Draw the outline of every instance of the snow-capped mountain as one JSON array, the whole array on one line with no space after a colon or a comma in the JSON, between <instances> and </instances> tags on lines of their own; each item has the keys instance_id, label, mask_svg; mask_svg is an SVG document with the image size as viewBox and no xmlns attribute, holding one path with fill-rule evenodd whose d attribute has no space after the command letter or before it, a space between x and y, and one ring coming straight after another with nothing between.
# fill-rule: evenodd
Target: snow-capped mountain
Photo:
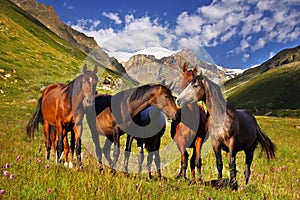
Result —
<instances>
[{"instance_id":1,"label":"snow-capped mountain","mask_svg":"<svg viewBox=\"0 0 300 200\"><path fill-rule=\"evenodd\" d=\"M177 53L179 51L174 51L161 47L147 47L147 48L132 52L107 52L111 58L112 57L113 57L117 59L120 63L124 63L128 61L129 61L130 58L136 55L147 55L145 56L151 55L155 57L157 59L161 59L161 58L170 56Z\"/></svg>"}]
</instances>

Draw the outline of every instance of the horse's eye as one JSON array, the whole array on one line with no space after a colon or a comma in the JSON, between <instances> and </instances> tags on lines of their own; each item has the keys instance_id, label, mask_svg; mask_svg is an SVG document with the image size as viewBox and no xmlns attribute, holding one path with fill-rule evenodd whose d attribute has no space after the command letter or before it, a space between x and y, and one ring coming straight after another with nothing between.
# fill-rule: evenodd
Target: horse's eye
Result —
<instances>
[{"instance_id":1,"label":"horse's eye","mask_svg":"<svg viewBox=\"0 0 300 200\"><path fill-rule=\"evenodd\" d=\"M170 97L169 96L165 96L166 99Z\"/></svg>"},{"instance_id":2,"label":"horse's eye","mask_svg":"<svg viewBox=\"0 0 300 200\"><path fill-rule=\"evenodd\" d=\"M200 86L196 84L192 86L194 87L195 88L199 87Z\"/></svg>"}]
</instances>

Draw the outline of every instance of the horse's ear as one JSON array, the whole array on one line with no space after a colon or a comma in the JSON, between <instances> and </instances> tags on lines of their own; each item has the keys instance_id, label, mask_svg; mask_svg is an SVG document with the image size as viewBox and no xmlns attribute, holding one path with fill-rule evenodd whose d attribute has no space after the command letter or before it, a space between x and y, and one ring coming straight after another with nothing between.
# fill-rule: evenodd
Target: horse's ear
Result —
<instances>
[{"instance_id":1,"label":"horse's ear","mask_svg":"<svg viewBox=\"0 0 300 200\"><path fill-rule=\"evenodd\" d=\"M99 66L95 65L93 72L96 74L98 71L98 67Z\"/></svg>"},{"instance_id":2,"label":"horse's ear","mask_svg":"<svg viewBox=\"0 0 300 200\"><path fill-rule=\"evenodd\" d=\"M83 69L83 70L84 75L87 71L87 66L88 65L84 64Z\"/></svg>"},{"instance_id":3,"label":"horse's ear","mask_svg":"<svg viewBox=\"0 0 300 200\"><path fill-rule=\"evenodd\" d=\"M185 72L187 71L187 65L185 61L182 67L182 71Z\"/></svg>"},{"instance_id":4,"label":"horse's ear","mask_svg":"<svg viewBox=\"0 0 300 200\"><path fill-rule=\"evenodd\" d=\"M198 67L196 65L193 70L193 71L196 75L198 72Z\"/></svg>"},{"instance_id":5,"label":"horse's ear","mask_svg":"<svg viewBox=\"0 0 300 200\"><path fill-rule=\"evenodd\" d=\"M199 76L202 81L203 79L203 74L201 69Z\"/></svg>"}]
</instances>

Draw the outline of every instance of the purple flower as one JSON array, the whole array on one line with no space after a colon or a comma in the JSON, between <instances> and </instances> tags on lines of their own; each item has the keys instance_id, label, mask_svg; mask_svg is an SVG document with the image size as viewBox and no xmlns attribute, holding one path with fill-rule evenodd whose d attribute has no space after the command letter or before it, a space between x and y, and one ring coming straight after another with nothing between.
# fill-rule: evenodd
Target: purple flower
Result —
<instances>
[{"instance_id":1,"label":"purple flower","mask_svg":"<svg viewBox=\"0 0 300 200\"><path fill-rule=\"evenodd\" d=\"M52 191L51 187L50 189L49 187L47 190L47 194L48 192L50 194Z\"/></svg>"},{"instance_id":2,"label":"purple flower","mask_svg":"<svg viewBox=\"0 0 300 200\"><path fill-rule=\"evenodd\" d=\"M200 188L199 192L202 193L203 193L203 188Z\"/></svg>"},{"instance_id":3,"label":"purple flower","mask_svg":"<svg viewBox=\"0 0 300 200\"><path fill-rule=\"evenodd\" d=\"M48 164L47 165L46 163L45 168L47 171L50 167L50 165Z\"/></svg>"},{"instance_id":4,"label":"purple flower","mask_svg":"<svg viewBox=\"0 0 300 200\"><path fill-rule=\"evenodd\" d=\"M3 175L4 173L4 176L8 176L9 174L9 172L8 171L4 171Z\"/></svg>"},{"instance_id":5,"label":"purple flower","mask_svg":"<svg viewBox=\"0 0 300 200\"><path fill-rule=\"evenodd\" d=\"M254 163L253 166L254 169L256 167L256 163Z\"/></svg>"},{"instance_id":6,"label":"purple flower","mask_svg":"<svg viewBox=\"0 0 300 200\"><path fill-rule=\"evenodd\" d=\"M19 154L16 158L16 162L17 161L19 160L21 156Z\"/></svg>"},{"instance_id":7,"label":"purple flower","mask_svg":"<svg viewBox=\"0 0 300 200\"><path fill-rule=\"evenodd\" d=\"M14 173L13 175L12 173L10 176L10 179L14 179L15 177Z\"/></svg>"},{"instance_id":8,"label":"purple flower","mask_svg":"<svg viewBox=\"0 0 300 200\"><path fill-rule=\"evenodd\" d=\"M9 168L11 166L10 163L6 163L5 166L5 168Z\"/></svg>"},{"instance_id":9,"label":"purple flower","mask_svg":"<svg viewBox=\"0 0 300 200\"><path fill-rule=\"evenodd\" d=\"M5 192L5 190L1 189L0 191L0 195L4 194Z\"/></svg>"},{"instance_id":10,"label":"purple flower","mask_svg":"<svg viewBox=\"0 0 300 200\"><path fill-rule=\"evenodd\" d=\"M41 158L37 158L37 162L40 163L42 162L42 159Z\"/></svg>"},{"instance_id":11,"label":"purple flower","mask_svg":"<svg viewBox=\"0 0 300 200\"><path fill-rule=\"evenodd\" d=\"M209 197L207 197L207 200L211 200L211 198Z\"/></svg>"}]
</instances>

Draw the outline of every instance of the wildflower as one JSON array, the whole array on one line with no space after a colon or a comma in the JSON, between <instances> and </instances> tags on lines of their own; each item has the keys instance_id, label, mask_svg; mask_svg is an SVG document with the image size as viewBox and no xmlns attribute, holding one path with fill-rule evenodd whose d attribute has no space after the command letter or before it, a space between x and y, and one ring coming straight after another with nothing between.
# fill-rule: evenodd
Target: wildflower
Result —
<instances>
[{"instance_id":1,"label":"wildflower","mask_svg":"<svg viewBox=\"0 0 300 200\"><path fill-rule=\"evenodd\" d=\"M4 171L4 176L8 176L9 174L9 172L8 171Z\"/></svg>"},{"instance_id":2,"label":"wildflower","mask_svg":"<svg viewBox=\"0 0 300 200\"><path fill-rule=\"evenodd\" d=\"M5 166L5 168L9 168L11 166L10 163L6 163Z\"/></svg>"},{"instance_id":3,"label":"wildflower","mask_svg":"<svg viewBox=\"0 0 300 200\"><path fill-rule=\"evenodd\" d=\"M48 192L50 194L52 191L51 187L50 189L49 187L47 190L47 194Z\"/></svg>"},{"instance_id":4,"label":"wildflower","mask_svg":"<svg viewBox=\"0 0 300 200\"><path fill-rule=\"evenodd\" d=\"M12 173L10 176L10 179L14 179L15 177L14 173L13 175Z\"/></svg>"},{"instance_id":5,"label":"wildflower","mask_svg":"<svg viewBox=\"0 0 300 200\"><path fill-rule=\"evenodd\" d=\"M46 164L45 167L46 170L48 170L50 166L49 164Z\"/></svg>"},{"instance_id":6,"label":"wildflower","mask_svg":"<svg viewBox=\"0 0 300 200\"><path fill-rule=\"evenodd\" d=\"M240 189L241 190L245 189L244 188L241 184Z\"/></svg>"},{"instance_id":7,"label":"wildflower","mask_svg":"<svg viewBox=\"0 0 300 200\"><path fill-rule=\"evenodd\" d=\"M300 181L300 179L297 179L296 182L299 183Z\"/></svg>"},{"instance_id":8,"label":"wildflower","mask_svg":"<svg viewBox=\"0 0 300 200\"><path fill-rule=\"evenodd\" d=\"M203 188L200 188L199 192L202 193L203 193Z\"/></svg>"},{"instance_id":9,"label":"wildflower","mask_svg":"<svg viewBox=\"0 0 300 200\"><path fill-rule=\"evenodd\" d=\"M5 192L5 190L1 189L0 191L0 195L4 194Z\"/></svg>"},{"instance_id":10,"label":"wildflower","mask_svg":"<svg viewBox=\"0 0 300 200\"><path fill-rule=\"evenodd\" d=\"M41 158L37 158L37 162L40 163L42 162L42 159Z\"/></svg>"},{"instance_id":11,"label":"wildflower","mask_svg":"<svg viewBox=\"0 0 300 200\"><path fill-rule=\"evenodd\" d=\"M211 197L207 197L207 200L211 200Z\"/></svg>"},{"instance_id":12,"label":"wildflower","mask_svg":"<svg viewBox=\"0 0 300 200\"><path fill-rule=\"evenodd\" d=\"M256 163L254 163L253 166L254 169L256 167Z\"/></svg>"},{"instance_id":13,"label":"wildflower","mask_svg":"<svg viewBox=\"0 0 300 200\"><path fill-rule=\"evenodd\" d=\"M20 159L20 155L19 154L16 158L16 162L17 161Z\"/></svg>"}]
</instances>

